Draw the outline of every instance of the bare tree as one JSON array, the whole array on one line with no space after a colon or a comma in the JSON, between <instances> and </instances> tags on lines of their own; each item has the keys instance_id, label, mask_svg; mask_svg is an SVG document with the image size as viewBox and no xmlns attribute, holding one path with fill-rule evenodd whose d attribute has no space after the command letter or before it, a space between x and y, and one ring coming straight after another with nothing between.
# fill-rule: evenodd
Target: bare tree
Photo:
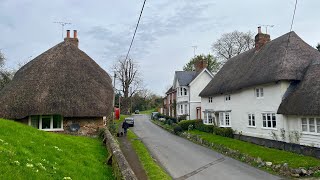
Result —
<instances>
[{"instance_id":1,"label":"bare tree","mask_svg":"<svg viewBox=\"0 0 320 180\"><path fill-rule=\"evenodd\" d=\"M0 90L5 86L12 80L14 73L15 72L11 71L8 70L4 67L5 63L5 59L4 55L0 50Z\"/></svg>"},{"instance_id":2,"label":"bare tree","mask_svg":"<svg viewBox=\"0 0 320 180\"><path fill-rule=\"evenodd\" d=\"M223 34L220 39L213 43L212 48L212 49L216 56L222 60L222 61L226 61L231 58L237 55L254 47L254 42L253 33L249 31L250 32L243 33L245 32L234 31L232 32Z\"/></svg>"},{"instance_id":3,"label":"bare tree","mask_svg":"<svg viewBox=\"0 0 320 180\"><path fill-rule=\"evenodd\" d=\"M116 77L120 82L121 90L123 94L123 100L122 104L124 109L126 113L130 112L130 103L129 97L131 97L142 89L142 80L140 77L138 64L135 62L130 58L126 59L122 57L121 57L114 63L113 67Z\"/></svg>"}]
</instances>

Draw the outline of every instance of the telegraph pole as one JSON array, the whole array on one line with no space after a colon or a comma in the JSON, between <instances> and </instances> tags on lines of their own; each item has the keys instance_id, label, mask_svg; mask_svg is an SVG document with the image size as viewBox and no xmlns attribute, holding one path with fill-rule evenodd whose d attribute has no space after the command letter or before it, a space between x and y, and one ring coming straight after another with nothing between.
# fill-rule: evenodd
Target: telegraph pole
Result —
<instances>
[{"instance_id":1,"label":"telegraph pole","mask_svg":"<svg viewBox=\"0 0 320 180\"><path fill-rule=\"evenodd\" d=\"M72 23L68 22L64 22L58 21L60 22L54 22L52 23L60 24L62 28L62 38L63 40L64 27L65 25L69 25Z\"/></svg>"}]
</instances>

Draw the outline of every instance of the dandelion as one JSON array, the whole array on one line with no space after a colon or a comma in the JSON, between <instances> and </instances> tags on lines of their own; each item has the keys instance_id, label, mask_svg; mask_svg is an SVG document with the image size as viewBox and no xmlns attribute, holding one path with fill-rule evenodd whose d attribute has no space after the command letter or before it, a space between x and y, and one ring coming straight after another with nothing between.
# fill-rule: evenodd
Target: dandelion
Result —
<instances>
[{"instance_id":1,"label":"dandelion","mask_svg":"<svg viewBox=\"0 0 320 180\"><path fill-rule=\"evenodd\" d=\"M34 167L33 166L33 164L31 164L27 163L26 166L30 168Z\"/></svg>"},{"instance_id":2,"label":"dandelion","mask_svg":"<svg viewBox=\"0 0 320 180\"><path fill-rule=\"evenodd\" d=\"M15 161L13 162L14 164L19 166L20 164L20 162L19 161Z\"/></svg>"}]
</instances>

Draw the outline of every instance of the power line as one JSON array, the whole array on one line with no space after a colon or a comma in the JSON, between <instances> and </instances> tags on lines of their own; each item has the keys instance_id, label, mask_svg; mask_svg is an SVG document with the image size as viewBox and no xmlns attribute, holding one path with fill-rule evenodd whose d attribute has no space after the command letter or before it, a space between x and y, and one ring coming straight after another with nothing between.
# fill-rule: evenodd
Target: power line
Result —
<instances>
[{"instance_id":1,"label":"power line","mask_svg":"<svg viewBox=\"0 0 320 180\"><path fill-rule=\"evenodd\" d=\"M142 14L145 4L146 0L144 0L144 1L140 14L136 27L134 33L133 37L131 41L130 46L127 53L125 60L127 60L127 59L129 55L129 53L130 51L135 37L137 29L139 25L139 24Z\"/></svg>"},{"instance_id":2,"label":"power line","mask_svg":"<svg viewBox=\"0 0 320 180\"><path fill-rule=\"evenodd\" d=\"M294 21L296 11L297 5L298 0L296 0L295 3L294 11L293 14L290 28L288 39L287 44L287 48L288 46L291 34Z\"/></svg>"}]
</instances>

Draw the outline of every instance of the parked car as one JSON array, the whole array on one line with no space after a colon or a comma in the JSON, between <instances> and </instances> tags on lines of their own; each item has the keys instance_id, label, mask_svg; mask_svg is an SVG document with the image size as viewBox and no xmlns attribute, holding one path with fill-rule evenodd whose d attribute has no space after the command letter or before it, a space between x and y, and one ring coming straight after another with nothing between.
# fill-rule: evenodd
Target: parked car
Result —
<instances>
[{"instance_id":1,"label":"parked car","mask_svg":"<svg viewBox=\"0 0 320 180\"><path fill-rule=\"evenodd\" d=\"M135 114L139 114L139 110L135 110Z\"/></svg>"},{"instance_id":2,"label":"parked car","mask_svg":"<svg viewBox=\"0 0 320 180\"><path fill-rule=\"evenodd\" d=\"M134 127L134 118L132 117L127 117L127 119L126 117L124 121L128 123L130 127Z\"/></svg>"},{"instance_id":3,"label":"parked car","mask_svg":"<svg viewBox=\"0 0 320 180\"><path fill-rule=\"evenodd\" d=\"M151 115L151 119L154 120L158 118L157 115L160 113L156 112L152 112Z\"/></svg>"}]
</instances>

